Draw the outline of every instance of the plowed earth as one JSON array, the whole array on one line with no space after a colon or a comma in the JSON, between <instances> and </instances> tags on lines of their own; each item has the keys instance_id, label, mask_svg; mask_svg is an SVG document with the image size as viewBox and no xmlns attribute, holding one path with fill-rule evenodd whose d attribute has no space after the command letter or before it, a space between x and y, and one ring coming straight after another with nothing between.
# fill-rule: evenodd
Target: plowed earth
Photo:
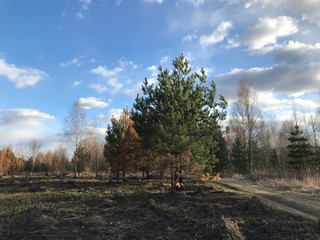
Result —
<instances>
[{"instance_id":1,"label":"plowed earth","mask_svg":"<svg viewBox=\"0 0 320 240\"><path fill-rule=\"evenodd\" d=\"M163 181L155 180L131 180L125 183L117 183L102 179L80 179L34 178L0 178L0 239L163 239L296 239L319 239L319 227L318 223L307 218L265 205L258 198L226 191L222 188L216 187L209 184L198 183L191 180L186 181L185 191L178 192L172 197Z\"/></svg>"}]
</instances>

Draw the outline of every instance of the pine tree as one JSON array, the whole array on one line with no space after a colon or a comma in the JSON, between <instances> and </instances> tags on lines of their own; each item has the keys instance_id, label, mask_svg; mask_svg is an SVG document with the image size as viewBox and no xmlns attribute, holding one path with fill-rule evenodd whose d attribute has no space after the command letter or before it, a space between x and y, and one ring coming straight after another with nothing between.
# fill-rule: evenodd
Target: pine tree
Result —
<instances>
[{"instance_id":1,"label":"pine tree","mask_svg":"<svg viewBox=\"0 0 320 240\"><path fill-rule=\"evenodd\" d=\"M213 169L217 172L223 172L221 171L229 172L232 170L232 166L231 162L229 158L229 151L227 145L228 145L226 140L222 132L217 136L218 151L216 153L216 157L218 158L218 162L215 165L215 169Z\"/></svg>"},{"instance_id":2,"label":"pine tree","mask_svg":"<svg viewBox=\"0 0 320 240\"><path fill-rule=\"evenodd\" d=\"M130 117L130 111L126 108L123 112L119 119L112 118L111 123L113 125L109 125L107 129L106 142L104 149L104 155L109 163L112 171L116 173L116 177L118 182L120 172L122 172L122 177L124 181L126 175L126 171L131 168L134 168L135 164L134 160L136 159L137 153L139 151L139 147L138 136L133 126L134 123Z\"/></svg>"},{"instance_id":3,"label":"pine tree","mask_svg":"<svg viewBox=\"0 0 320 240\"><path fill-rule=\"evenodd\" d=\"M145 147L153 149L163 156L167 156L170 158L169 163L171 170L172 180L174 171L178 171L180 156L191 151L194 159L200 162L205 163L210 158L214 158L214 152L216 149L216 142L213 137L217 132L221 130L220 121L225 119L226 115L225 109L227 104L224 98L220 95L220 102L216 102L216 87L213 82L210 87L206 83L206 77L205 72L202 68L199 73L193 72L188 62L182 54L173 61L174 69L171 71L160 67L156 85L148 83L147 78L142 86L143 96L137 96L132 113L132 118L134 121L134 127L137 131L142 143Z\"/></svg>"},{"instance_id":4,"label":"pine tree","mask_svg":"<svg viewBox=\"0 0 320 240\"><path fill-rule=\"evenodd\" d=\"M239 136L237 136L234 141L232 145L231 155L232 157L232 162L236 172L241 173L246 173L248 169L247 164L248 166L248 161L247 161L245 149L243 143L243 142Z\"/></svg>"},{"instance_id":5,"label":"pine tree","mask_svg":"<svg viewBox=\"0 0 320 240\"><path fill-rule=\"evenodd\" d=\"M308 165L308 158L312 155L311 150L311 146L309 142L308 138L303 135L303 131L299 129L298 125L294 126L294 130L290 132L290 137L289 135L288 139L290 142L288 146L287 145L288 151L288 155L289 159L288 166L293 169L300 170L301 170L305 169Z\"/></svg>"},{"instance_id":6,"label":"pine tree","mask_svg":"<svg viewBox=\"0 0 320 240\"><path fill-rule=\"evenodd\" d=\"M275 148L273 148L271 153L269 163L270 161L270 167L274 169L281 167L279 165L279 157L277 152Z\"/></svg>"}]
</instances>

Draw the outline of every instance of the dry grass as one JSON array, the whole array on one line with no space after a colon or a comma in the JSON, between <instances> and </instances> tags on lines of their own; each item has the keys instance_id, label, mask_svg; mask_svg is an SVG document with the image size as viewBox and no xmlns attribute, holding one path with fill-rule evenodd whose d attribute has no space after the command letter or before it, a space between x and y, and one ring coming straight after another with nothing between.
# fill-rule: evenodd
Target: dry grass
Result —
<instances>
[{"instance_id":1,"label":"dry grass","mask_svg":"<svg viewBox=\"0 0 320 240\"><path fill-rule=\"evenodd\" d=\"M286 170L285 171L275 170L259 170L261 171L256 171L248 176L249 179L257 182L265 186L279 189L284 190L292 190L302 192L320 192L320 173L316 171L309 170L302 172L298 172Z\"/></svg>"},{"instance_id":2,"label":"dry grass","mask_svg":"<svg viewBox=\"0 0 320 240\"><path fill-rule=\"evenodd\" d=\"M68 178L62 179L47 177L32 177L28 178L17 178L13 181L9 178L0 178L0 239L28 239L32 240L45 239L137 239L239 239L243 236L247 239L288 239L288 235L292 239L318 239L318 225L313 221L281 210L262 205L258 199L236 194L213 187L212 182L201 182L190 179L185 180L186 187L185 191L179 192L173 197L164 187L166 183L156 179L146 180L131 180L127 182L117 183L105 179L77 178ZM230 238L230 233L235 236Z\"/></svg>"}]
</instances>

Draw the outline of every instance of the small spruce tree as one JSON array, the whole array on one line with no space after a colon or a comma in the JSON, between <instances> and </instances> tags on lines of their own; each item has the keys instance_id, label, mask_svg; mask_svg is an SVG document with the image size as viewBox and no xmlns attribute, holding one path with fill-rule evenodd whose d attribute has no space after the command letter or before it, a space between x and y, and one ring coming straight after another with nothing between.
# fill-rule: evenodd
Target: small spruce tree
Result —
<instances>
[{"instance_id":1,"label":"small spruce tree","mask_svg":"<svg viewBox=\"0 0 320 240\"><path fill-rule=\"evenodd\" d=\"M289 142L290 142L288 146L287 145L288 151L288 156L289 158L288 167L297 170L301 170L305 169L308 165L308 160L309 158L312 154L311 150L311 146L307 137L303 135L303 131L301 130L300 129L298 125L294 126L294 130L290 132L290 136L288 138Z\"/></svg>"},{"instance_id":2,"label":"small spruce tree","mask_svg":"<svg viewBox=\"0 0 320 240\"><path fill-rule=\"evenodd\" d=\"M232 162L234 167L235 172L242 173L246 173L248 168L247 169L248 162L246 156L244 145L242 140L237 136L234 141L232 147L231 154L232 158Z\"/></svg>"}]
</instances>

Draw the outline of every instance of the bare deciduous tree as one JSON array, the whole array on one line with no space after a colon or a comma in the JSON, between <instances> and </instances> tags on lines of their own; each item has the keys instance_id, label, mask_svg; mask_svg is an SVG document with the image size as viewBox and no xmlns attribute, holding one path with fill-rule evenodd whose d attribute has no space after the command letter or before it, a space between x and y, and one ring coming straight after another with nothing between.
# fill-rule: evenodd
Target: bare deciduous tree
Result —
<instances>
[{"instance_id":1,"label":"bare deciduous tree","mask_svg":"<svg viewBox=\"0 0 320 240\"><path fill-rule=\"evenodd\" d=\"M60 146L54 151L54 155L56 162L56 171L59 172L60 172L61 176L64 176L66 173L66 166L68 161L67 152L66 148Z\"/></svg>"},{"instance_id":2,"label":"bare deciduous tree","mask_svg":"<svg viewBox=\"0 0 320 240\"><path fill-rule=\"evenodd\" d=\"M100 174L98 173L101 168L102 163L105 161L103 154L104 144L103 142L99 140L99 138L95 135L91 135L87 137L81 142L81 146L86 149L87 152L90 156L89 163L90 173L91 175L91 171L94 171L97 177Z\"/></svg>"},{"instance_id":3,"label":"bare deciduous tree","mask_svg":"<svg viewBox=\"0 0 320 240\"><path fill-rule=\"evenodd\" d=\"M42 145L40 141L35 139L33 139L28 143L28 147L30 152L30 159L29 159L31 166L31 175L33 174L34 170L35 162Z\"/></svg>"},{"instance_id":4,"label":"bare deciduous tree","mask_svg":"<svg viewBox=\"0 0 320 240\"><path fill-rule=\"evenodd\" d=\"M75 101L69 110L67 117L65 118L64 127L64 136L68 138L73 145L75 152L76 152L80 142L84 137L86 133L85 132L85 112L83 108L82 109L79 101ZM77 167L78 169L77 163L77 159L76 159L74 168L75 174L76 177ZM75 158L77 158L76 154Z\"/></svg>"},{"instance_id":5,"label":"bare deciduous tree","mask_svg":"<svg viewBox=\"0 0 320 240\"><path fill-rule=\"evenodd\" d=\"M288 154L287 147L289 143L288 138L292 130L294 125L295 125L294 120L287 120L283 122L282 123L282 124L278 134L278 143L277 148L278 146L279 161L280 169L284 170L287 166L288 160Z\"/></svg>"},{"instance_id":6,"label":"bare deciduous tree","mask_svg":"<svg viewBox=\"0 0 320 240\"><path fill-rule=\"evenodd\" d=\"M254 88L250 86L246 80L240 80L237 92L234 103L232 107L232 116L230 120L230 125L231 131L240 135L244 145L247 163L247 171L250 172L252 171L254 166L253 161L253 152L254 144L258 143L264 124L262 113L259 107L258 102L257 96L256 92Z\"/></svg>"}]
</instances>

